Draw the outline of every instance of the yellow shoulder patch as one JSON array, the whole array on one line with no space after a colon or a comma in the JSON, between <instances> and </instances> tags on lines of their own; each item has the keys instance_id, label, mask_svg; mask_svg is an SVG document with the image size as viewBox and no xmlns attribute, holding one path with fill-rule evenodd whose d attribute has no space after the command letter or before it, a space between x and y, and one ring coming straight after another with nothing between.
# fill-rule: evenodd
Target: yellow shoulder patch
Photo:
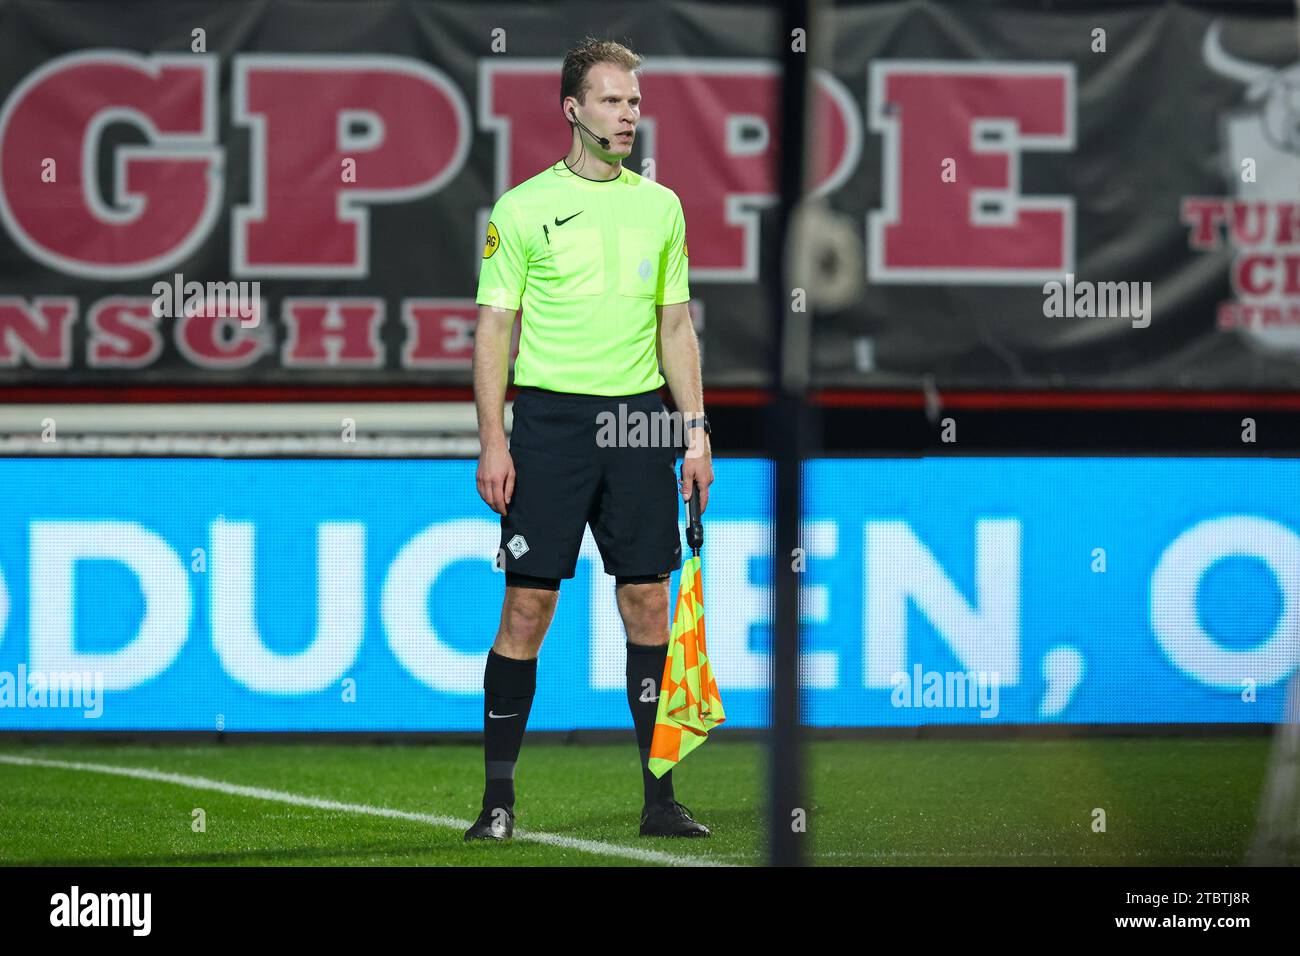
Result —
<instances>
[{"instance_id":1,"label":"yellow shoulder patch","mask_svg":"<svg viewBox=\"0 0 1300 956\"><path fill-rule=\"evenodd\" d=\"M487 229L487 233L482 258L487 260L498 250L500 243L499 235L497 229L493 223L489 221Z\"/></svg>"},{"instance_id":2,"label":"yellow shoulder patch","mask_svg":"<svg viewBox=\"0 0 1300 956\"><path fill-rule=\"evenodd\" d=\"M683 246L683 253L684 257L688 257L688 249L687 244L684 239Z\"/></svg>"}]
</instances>

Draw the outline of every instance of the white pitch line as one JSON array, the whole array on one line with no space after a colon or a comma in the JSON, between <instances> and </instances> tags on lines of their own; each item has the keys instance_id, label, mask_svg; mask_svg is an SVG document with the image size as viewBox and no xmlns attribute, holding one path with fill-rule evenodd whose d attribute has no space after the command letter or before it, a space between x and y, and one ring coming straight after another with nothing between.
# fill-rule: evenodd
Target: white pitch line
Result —
<instances>
[{"instance_id":1,"label":"white pitch line","mask_svg":"<svg viewBox=\"0 0 1300 956\"><path fill-rule=\"evenodd\" d=\"M213 779L135 767L23 757L0 754L0 763L100 773L173 784L191 788L318 809L361 814L416 822L463 831L473 822L445 816L335 801L287 792L235 784ZM575 838L520 828L515 831L515 839L548 845L603 856L620 857L643 862L685 866L732 866L719 861Z\"/></svg>"}]
</instances>

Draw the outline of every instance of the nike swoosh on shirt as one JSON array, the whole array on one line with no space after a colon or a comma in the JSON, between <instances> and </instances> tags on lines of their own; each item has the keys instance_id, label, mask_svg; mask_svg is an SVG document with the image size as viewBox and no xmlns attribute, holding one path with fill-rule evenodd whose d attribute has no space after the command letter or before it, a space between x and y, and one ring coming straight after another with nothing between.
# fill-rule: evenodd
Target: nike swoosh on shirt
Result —
<instances>
[{"instance_id":1,"label":"nike swoosh on shirt","mask_svg":"<svg viewBox=\"0 0 1300 956\"><path fill-rule=\"evenodd\" d=\"M491 711L489 711L489 718L496 719L518 716L518 713L503 715L498 715Z\"/></svg>"},{"instance_id":2,"label":"nike swoosh on shirt","mask_svg":"<svg viewBox=\"0 0 1300 956\"><path fill-rule=\"evenodd\" d=\"M554 218L554 222L557 227L561 226L577 216L581 214L582 210L578 213L576 213L562 220L558 217Z\"/></svg>"}]
</instances>

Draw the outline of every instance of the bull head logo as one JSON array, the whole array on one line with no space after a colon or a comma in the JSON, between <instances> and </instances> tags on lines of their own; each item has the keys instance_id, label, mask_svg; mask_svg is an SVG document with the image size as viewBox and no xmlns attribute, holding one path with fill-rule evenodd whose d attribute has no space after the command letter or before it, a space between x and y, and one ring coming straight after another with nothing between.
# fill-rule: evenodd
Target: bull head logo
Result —
<instances>
[{"instance_id":1,"label":"bull head logo","mask_svg":"<svg viewBox=\"0 0 1300 956\"><path fill-rule=\"evenodd\" d=\"M1221 37L1221 24L1216 21L1207 32L1203 44L1203 56L1208 67L1217 73L1246 84L1245 98L1251 102L1263 101L1260 119L1265 136L1276 149L1300 155L1300 63L1281 69L1268 65L1255 63L1236 57L1224 48Z\"/></svg>"},{"instance_id":2,"label":"bull head logo","mask_svg":"<svg viewBox=\"0 0 1300 956\"><path fill-rule=\"evenodd\" d=\"M1243 221L1263 228L1236 251L1269 260L1279 283L1287 267L1283 258L1294 251L1290 246L1279 246L1278 229L1273 225L1294 200L1300 180L1300 63L1281 68L1245 60L1228 52L1223 45L1221 24L1217 21L1208 29L1203 42L1203 58L1213 72L1243 84L1247 109L1230 109L1221 119L1224 148L1222 169L1236 199L1232 214L1243 212ZM1300 326L1294 323L1252 324L1237 327L1240 334L1269 350L1300 352ZM1256 294L1242 288L1236 293L1240 304L1265 305L1281 309L1289 303L1277 281L1267 291ZM1256 178L1246 179L1239 166L1248 157L1258 161Z\"/></svg>"}]
</instances>

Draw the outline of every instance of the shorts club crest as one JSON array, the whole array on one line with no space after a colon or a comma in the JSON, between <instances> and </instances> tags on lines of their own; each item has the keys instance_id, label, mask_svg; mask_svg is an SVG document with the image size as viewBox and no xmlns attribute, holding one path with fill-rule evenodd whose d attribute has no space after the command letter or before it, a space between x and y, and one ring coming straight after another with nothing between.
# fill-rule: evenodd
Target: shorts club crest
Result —
<instances>
[{"instance_id":1,"label":"shorts club crest","mask_svg":"<svg viewBox=\"0 0 1300 956\"><path fill-rule=\"evenodd\" d=\"M507 548L517 560L530 549L523 535L516 534L508 541Z\"/></svg>"}]
</instances>

